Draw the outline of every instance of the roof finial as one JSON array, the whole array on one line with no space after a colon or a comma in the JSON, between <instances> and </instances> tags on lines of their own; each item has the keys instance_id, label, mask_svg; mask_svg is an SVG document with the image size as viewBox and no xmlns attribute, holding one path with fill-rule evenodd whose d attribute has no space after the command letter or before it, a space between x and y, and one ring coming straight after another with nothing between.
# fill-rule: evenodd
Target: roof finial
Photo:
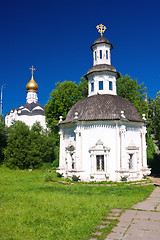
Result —
<instances>
[{"instance_id":1,"label":"roof finial","mask_svg":"<svg viewBox=\"0 0 160 240\"><path fill-rule=\"evenodd\" d=\"M33 66L30 68L32 76L31 79L26 86L27 92L37 92L38 88L38 84L34 81L33 77L33 73L35 69Z\"/></svg>"},{"instance_id":2,"label":"roof finial","mask_svg":"<svg viewBox=\"0 0 160 240\"><path fill-rule=\"evenodd\" d=\"M99 25L98 25L95 27L99 30L97 31L101 33L101 37L102 37L105 30L107 29L106 26L105 26L101 24Z\"/></svg>"},{"instance_id":3,"label":"roof finial","mask_svg":"<svg viewBox=\"0 0 160 240\"><path fill-rule=\"evenodd\" d=\"M33 73L35 69L32 64L32 67L30 68L32 75L32 79L33 77Z\"/></svg>"}]
</instances>

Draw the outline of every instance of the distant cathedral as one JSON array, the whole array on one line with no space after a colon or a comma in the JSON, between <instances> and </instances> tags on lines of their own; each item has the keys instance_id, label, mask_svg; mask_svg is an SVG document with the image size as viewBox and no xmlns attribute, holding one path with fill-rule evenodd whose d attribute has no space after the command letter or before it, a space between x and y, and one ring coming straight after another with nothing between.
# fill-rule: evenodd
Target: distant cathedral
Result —
<instances>
[{"instance_id":1,"label":"distant cathedral","mask_svg":"<svg viewBox=\"0 0 160 240\"><path fill-rule=\"evenodd\" d=\"M32 72L32 76L31 79L26 86L27 92L27 96L26 100L27 100L26 104L24 104L16 108L12 108L10 112L7 113L5 117L5 124L8 126L10 126L14 120L17 121L19 120L23 122L29 126L30 127L36 122L40 122L40 123L43 128L47 128L46 127L44 112L44 106L43 106L37 102L38 100L37 93L38 89L38 85L35 81L33 77L33 71L35 70L32 65L32 68L30 68Z\"/></svg>"}]
</instances>

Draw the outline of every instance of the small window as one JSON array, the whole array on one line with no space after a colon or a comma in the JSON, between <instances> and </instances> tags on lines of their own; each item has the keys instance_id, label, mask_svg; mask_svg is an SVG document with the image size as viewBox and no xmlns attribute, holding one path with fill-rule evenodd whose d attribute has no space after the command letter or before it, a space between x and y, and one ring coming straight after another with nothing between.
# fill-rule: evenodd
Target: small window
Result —
<instances>
[{"instance_id":1,"label":"small window","mask_svg":"<svg viewBox=\"0 0 160 240\"><path fill-rule=\"evenodd\" d=\"M108 59L108 50L106 50L106 59Z\"/></svg>"},{"instance_id":2,"label":"small window","mask_svg":"<svg viewBox=\"0 0 160 240\"><path fill-rule=\"evenodd\" d=\"M129 154L130 158L129 159L129 169L133 169L133 154Z\"/></svg>"},{"instance_id":3,"label":"small window","mask_svg":"<svg viewBox=\"0 0 160 240\"><path fill-rule=\"evenodd\" d=\"M103 90L103 81L99 81L99 90Z\"/></svg>"},{"instance_id":4,"label":"small window","mask_svg":"<svg viewBox=\"0 0 160 240\"><path fill-rule=\"evenodd\" d=\"M95 62L97 59L97 54L95 50Z\"/></svg>"},{"instance_id":5,"label":"small window","mask_svg":"<svg viewBox=\"0 0 160 240\"><path fill-rule=\"evenodd\" d=\"M109 90L113 90L113 86L112 81L109 81Z\"/></svg>"},{"instance_id":6,"label":"small window","mask_svg":"<svg viewBox=\"0 0 160 240\"><path fill-rule=\"evenodd\" d=\"M94 90L94 82L92 82L91 85L91 92L95 91Z\"/></svg>"},{"instance_id":7,"label":"small window","mask_svg":"<svg viewBox=\"0 0 160 240\"><path fill-rule=\"evenodd\" d=\"M97 155L96 157L97 167L97 171L104 171L104 155Z\"/></svg>"},{"instance_id":8,"label":"small window","mask_svg":"<svg viewBox=\"0 0 160 240\"><path fill-rule=\"evenodd\" d=\"M102 59L102 50L100 50L100 59Z\"/></svg>"}]
</instances>

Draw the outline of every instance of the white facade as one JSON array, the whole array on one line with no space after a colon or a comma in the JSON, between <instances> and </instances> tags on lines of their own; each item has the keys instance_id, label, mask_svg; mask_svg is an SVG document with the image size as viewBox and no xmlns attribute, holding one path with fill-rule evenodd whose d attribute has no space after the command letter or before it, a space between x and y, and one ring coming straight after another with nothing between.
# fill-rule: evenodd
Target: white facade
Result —
<instances>
[{"instance_id":1,"label":"white facade","mask_svg":"<svg viewBox=\"0 0 160 240\"><path fill-rule=\"evenodd\" d=\"M108 44L104 44L105 43L101 44L98 44L94 45L92 49L93 51L93 65L102 64L106 64L111 65L111 53L110 55L111 46Z\"/></svg>"},{"instance_id":2,"label":"white facade","mask_svg":"<svg viewBox=\"0 0 160 240\"><path fill-rule=\"evenodd\" d=\"M74 175L79 176L82 181L106 181L104 180L119 181L125 180L129 181L140 180L150 174L150 171L147 166L146 147L145 135L146 133L146 126L140 122L135 124L121 121L95 121L93 122L83 122L64 125L62 123L60 133L60 148L59 169L58 171L66 177L71 177Z\"/></svg>"},{"instance_id":3,"label":"white facade","mask_svg":"<svg viewBox=\"0 0 160 240\"><path fill-rule=\"evenodd\" d=\"M16 110L11 110L9 114L7 116L6 114L5 120L5 124L9 127L13 122L14 121L21 121L23 122L31 128L34 123L39 122L44 129L46 129L46 127L45 116L43 115L32 115L34 116L26 115L18 115L18 111L15 109Z\"/></svg>"},{"instance_id":4,"label":"white facade","mask_svg":"<svg viewBox=\"0 0 160 240\"><path fill-rule=\"evenodd\" d=\"M103 72L99 74L90 74L88 77L88 95L91 96L98 94L108 94L117 95L116 90L116 79L115 75L111 73L106 75L104 71L104 74ZM104 85L102 89L100 89L100 84Z\"/></svg>"}]
</instances>

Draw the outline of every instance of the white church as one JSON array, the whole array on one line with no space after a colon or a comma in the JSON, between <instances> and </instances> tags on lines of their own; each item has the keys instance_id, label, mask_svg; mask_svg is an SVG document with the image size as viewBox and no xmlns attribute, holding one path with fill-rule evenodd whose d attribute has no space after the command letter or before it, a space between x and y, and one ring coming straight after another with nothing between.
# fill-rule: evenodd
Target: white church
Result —
<instances>
[{"instance_id":1,"label":"white church","mask_svg":"<svg viewBox=\"0 0 160 240\"><path fill-rule=\"evenodd\" d=\"M88 97L77 102L69 111L65 120L60 117L59 125L60 127L60 146L59 167L57 171L65 177L71 178L75 176L79 177L81 181L134 181L143 179L150 174L150 170L147 165L146 144L146 128L147 122L144 113L141 120L136 109L131 102L117 95L116 90L116 80L120 75L111 64L111 51L114 47L107 39L103 37L103 33L107 27L101 24L96 27L102 35L98 38L91 47L93 54L93 67L90 68L85 76L88 81Z\"/></svg>"},{"instance_id":2,"label":"white church","mask_svg":"<svg viewBox=\"0 0 160 240\"><path fill-rule=\"evenodd\" d=\"M21 121L28 125L30 128L35 122L39 122L43 128L46 128L46 125L44 113L44 106L38 103L38 98L37 93L38 89L38 85L35 81L33 77L33 71L35 70L32 65L32 68L30 68L32 72L32 75L31 79L26 86L27 93L26 102L26 103L16 108L12 108L11 111L6 114L5 119L5 124L9 127L13 122L14 121Z\"/></svg>"}]
</instances>

